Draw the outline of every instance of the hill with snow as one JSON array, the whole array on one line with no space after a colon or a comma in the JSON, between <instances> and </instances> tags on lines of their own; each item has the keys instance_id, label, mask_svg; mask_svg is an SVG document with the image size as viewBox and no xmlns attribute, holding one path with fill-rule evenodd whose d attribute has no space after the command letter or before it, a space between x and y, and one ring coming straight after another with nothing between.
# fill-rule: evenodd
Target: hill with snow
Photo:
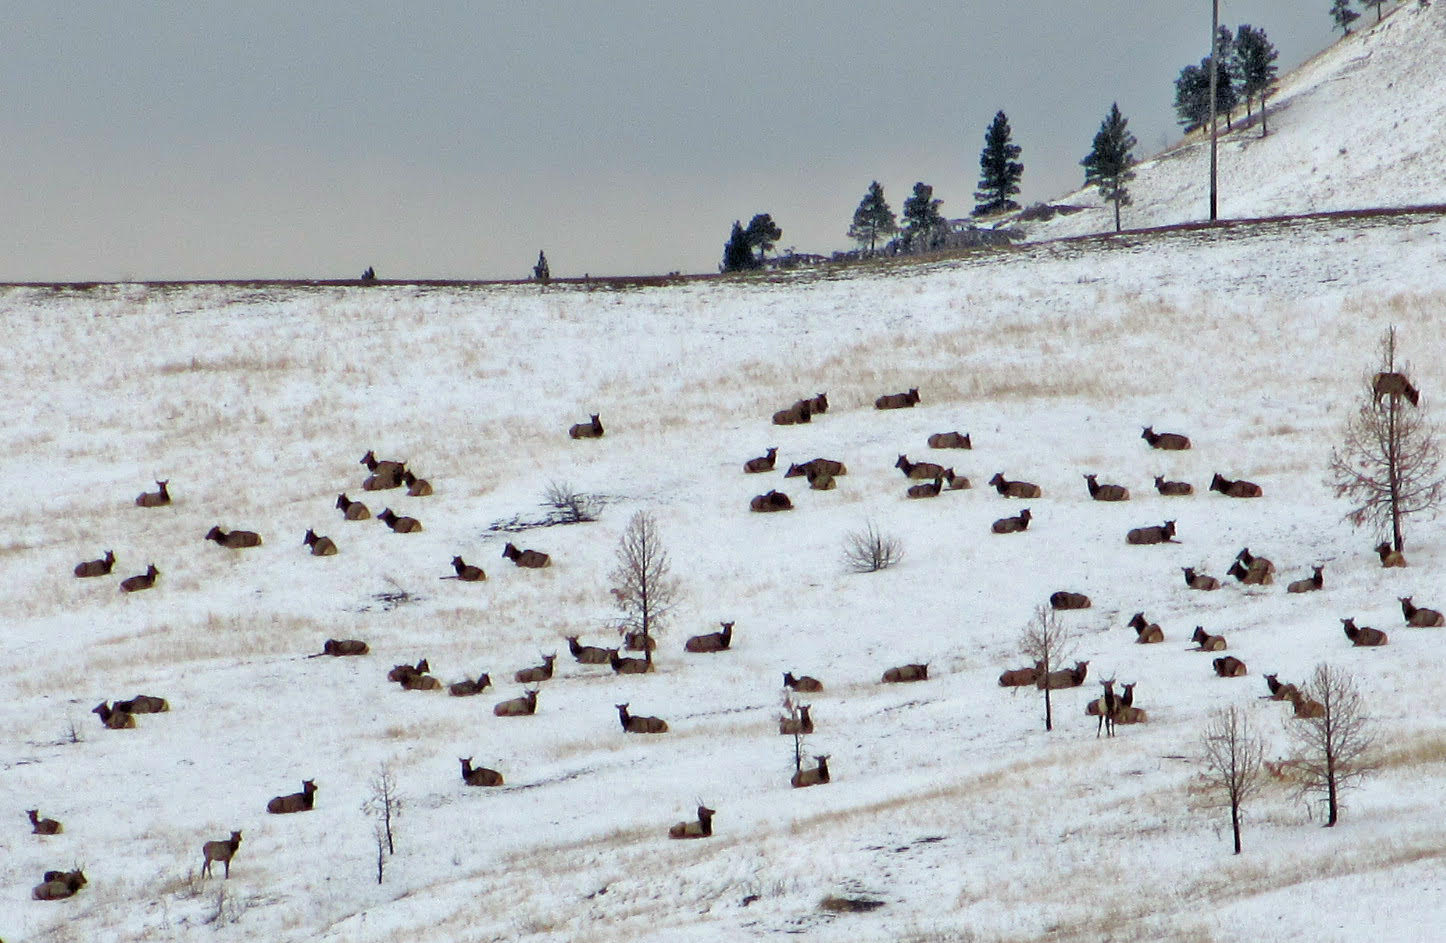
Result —
<instances>
[{"instance_id":1,"label":"hill with snow","mask_svg":"<svg viewBox=\"0 0 1446 943\"><path fill-rule=\"evenodd\" d=\"M1331 211L1446 203L1446 170L1439 155L1446 152L1446 77L1439 64L1446 51L1446 9L1404 2L1377 25L1362 18L1357 29L1281 79L1278 92L1267 101L1266 136L1262 137L1259 115L1247 122L1242 105L1229 132L1222 117L1218 146L1218 206L1221 220ZM1180 144L1141 162L1129 187L1134 203L1121 211L1124 229L1148 228L1208 218L1209 136L1195 131ZM1083 211L1023 225L1031 241L1113 230L1113 211L1091 186L1061 197L1056 203L1084 207Z\"/></svg>"}]
</instances>

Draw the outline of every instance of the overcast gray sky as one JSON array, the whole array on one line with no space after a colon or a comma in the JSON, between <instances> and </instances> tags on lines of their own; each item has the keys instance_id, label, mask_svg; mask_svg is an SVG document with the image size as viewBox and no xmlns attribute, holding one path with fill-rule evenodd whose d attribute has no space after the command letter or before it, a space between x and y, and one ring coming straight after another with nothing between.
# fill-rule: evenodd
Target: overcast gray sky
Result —
<instances>
[{"instance_id":1,"label":"overcast gray sky","mask_svg":"<svg viewBox=\"0 0 1446 943\"><path fill-rule=\"evenodd\" d=\"M918 180L932 184L947 216L965 216L971 207L984 131L996 110L1007 112L1025 165L1023 202L1052 198L1082 182L1080 161L1111 102L1118 101L1146 155L1178 137L1171 107L1174 77L1207 52L1209 2L963 0L907 3L775 2L387 2L21 0L8 6L0 39L0 216L5 226L0 280L352 277L371 264L380 277L522 278L544 248L555 276L715 271L732 222L769 211L785 232L779 246L821 252L850 247L845 229L870 180L880 180L896 212ZM1280 50L1283 71L1310 56L1332 38L1327 1L1221 0L1221 22L1263 27Z\"/></svg>"}]
</instances>

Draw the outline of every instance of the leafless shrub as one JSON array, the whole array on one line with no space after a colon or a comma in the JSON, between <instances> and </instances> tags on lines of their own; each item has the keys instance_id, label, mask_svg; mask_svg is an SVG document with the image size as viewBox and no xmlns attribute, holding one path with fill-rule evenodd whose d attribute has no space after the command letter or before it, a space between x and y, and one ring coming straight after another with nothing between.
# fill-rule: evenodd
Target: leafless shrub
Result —
<instances>
[{"instance_id":1,"label":"leafless shrub","mask_svg":"<svg viewBox=\"0 0 1446 943\"><path fill-rule=\"evenodd\" d=\"M619 542L616 567L611 574L613 594L622 615L618 623L619 632L624 635L641 633L645 658L651 665L652 646L648 644L675 606L680 592L679 582L672 577L668 555L662 544L655 519L648 512L640 511L634 514Z\"/></svg>"},{"instance_id":2,"label":"leafless shrub","mask_svg":"<svg viewBox=\"0 0 1446 943\"><path fill-rule=\"evenodd\" d=\"M1072 656L1076 638L1072 631L1060 621L1053 609L1047 605L1036 606L1033 618L1021 632L1019 639L1019 651L1025 658L1040 663L1040 681L1047 679L1050 673ZM1045 730L1052 731L1051 684L1042 683L1045 707Z\"/></svg>"},{"instance_id":3,"label":"leafless shrub","mask_svg":"<svg viewBox=\"0 0 1446 943\"><path fill-rule=\"evenodd\" d=\"M1230 809L1235 854L1241 854L1241 811L1245 803L1259 793L1263 782L1262 775L1264 744L1251 728L1247 714L1234 705L1217 711L1204 730L1201 741L1203 769L1202 776L1207 791L1218 805L1228 805Z\"/></svg>"},{"instance_id":4,"label":"leafless shrub","mask_svg":"<svg viewBox=\"0 0 1446 943\"><path fill-rule=\"evenodd\" d=\"M1295 749L1290 763L1302 779L1298 792L1305 797L1323 795L1327 806L1326 827L1335 826L1339 815L1339 792L1377 768L1373 754L1374 738L1364 699L1350 674L1321 663L1301 691L1303 695L1319 703L1322 709L1316 717L1293 717L1285 721L1287 732Z\"/></svg>"},{"instance_id":5,"label":"leafless shrub","mask_svg":"<svg viewBox=\"0 0 1446 943\"><path fill-rule=\"evenodd\" d=\"M898 563L903 555L902 544L898 539L881 531L874 522L869 521L862 530L852 531L845 536L843 558L846 568L855 573L867 573L886 569Z\"/></svg>"},{"instance_id":6,"label":"leafless shrub","mask_svg":"<svg viewBox=\"0 0 1446 943\"><path fill-rule=\"evenodd\" d=\"M554 480L549 482L544 492L544 503L556 509L558 523L569 524L595 521L602 505L602 501L600 497L579 492L567 481Z\"/></svg>"}]
</instances>

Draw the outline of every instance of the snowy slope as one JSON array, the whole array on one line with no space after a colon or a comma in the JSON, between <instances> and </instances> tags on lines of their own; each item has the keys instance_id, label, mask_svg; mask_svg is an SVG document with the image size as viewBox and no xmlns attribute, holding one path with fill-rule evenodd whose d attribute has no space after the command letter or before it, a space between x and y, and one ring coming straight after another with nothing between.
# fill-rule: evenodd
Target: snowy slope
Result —
<instances>
[{"instance_id":1,"label":"snowy slope","mask_svg":"<svg viewBox=\"0 0 1446 943\"><path fill-rule=\"evenodd\" d=\"M1413 2L1402 4L1379 25L1360 20L1361 27L1281 79L1279 91L1268 101L1268 135L1262 139L1258 117L1247 125L1241 112L1229 133L1222 118L1218 156L1219 218L1250 218L1334 210L1446 203L1446 168L1440 157L1446 150L1446 71L1439 67L1446 50L1446 11L1439 3L1425 8ZM1196 132L1176 147L1140 163L1130 189L1134 204L1122 210L1122 224L1127 229L1159 226L1208 218L1209 137ZM1060 197L1055 203L1085 206L1088 210L1023 226L1033 240L1113 230L1113 207L1103 205L1093 187Z\"/></svg>"}]
</instances>

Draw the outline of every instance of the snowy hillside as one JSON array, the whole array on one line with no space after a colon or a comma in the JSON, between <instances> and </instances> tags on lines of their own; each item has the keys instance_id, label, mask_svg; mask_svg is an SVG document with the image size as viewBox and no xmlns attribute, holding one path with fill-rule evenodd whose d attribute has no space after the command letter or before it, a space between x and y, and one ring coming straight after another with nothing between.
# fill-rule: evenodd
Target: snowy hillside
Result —
<instances>
[{"instance_id":1,"label":"snowy hillside","mask_svg":"<svg viewBox=\"0 0 1446 943\"><path fill-rule=\"evenodd\" d=\"M1220 219L1251 218L1334 210L1446 203L1446 78L1439 64L1446 53L1446 6L1403 3L1377 26L1372 13L1358 21L1359 28L1283 78L1267 109L1268 135L1262 139L1258 117L1247 125L1241 112L1229 133L1222 118L1218 157ZM1134 203L1121 212L1125 229L1153 227L1208 218L1209 137L1196 132L1178 146L1139 164L1130 189ZM1094 187L1060 197L1055 203L1089 207L1086 211L1023 226L1033 240L1113 230L1113 208L1102 204Z\"/></svg>"},{"instance_id":2,"label":"snowy hillside","mask_svg":"<svg viewBox=\"0 0 1446 943\"><path fill-rule=\"evenodd\" d=\"M1089 252L1068 244L859 278L768 286L742 280L622 293L546 289L106 287L69 291L7 289L2 300L15 357L0 469L10 487L1 560L6 621L0 774L9 825L0 832L0 932L6 940L728 940L787 932L818 940L1349 940L1364 932L1355 894L1372 894L1371 928L1401 940L1440 914L1446 738L1435 702L1439 633L1402 627L1397 595L1439 605L1445 559L1436 523L1412 526L1408 569L1384 571L1322 483L1324 462L1385 324L1396 323L1429 407L1446 385L1439 347L1443 260L1439 221L1415 219L1176 235ZM1199 728L1213 708L1242 705L1282 757L1288 706L1262 699L1266 671L1300 682L1322 660L1353 673L1370 699L1386 758L1329 832L1277 784L1248 810L1245 856L1231 857L1226 819L1193 789ZM636 509L655 514L684 594L652 675L624 677L570 660L563 635L609 645L616 541ZM1034 609L1058 588L1089 593L1095 607L1064 615L1090 668L1084 688L1056 693L1057 730L1044 733L1039 696L996 686ZM783 670L820 677L807 753L829 755L833 783L794 791L791 740L777 734ZM371 824L360 808L381 765L389 764L406 799L384 885L377 886ZM607 498L598 523L501 532L495 523L542 517L541 493L554 480ZM1151 721L1100 741L1083 706L1107 676L1133 683ZM1277 561L1279 584L1202 593L1184 588L1182 565L1221 575L1242 545ZM850 575L839 561L843 537L871 520L904 544L904 562L879 574ZM495 688L472 700L398 689L386 670L424 656L446 683L490 671ZM407 461L436 487L431 497L359 492L365 450ZM976 486L929 500L907 500L897 455L952 464ZM510 674L556 650L559 663L531 718L495 718L490 705L522 692ZM983 485L995 471L1043 486L1025 534L993 536L989 523L1022 507ZM173 708L121 731L103 730L90 707L140 692L167 697ZM376 521L344 522L333 504L340 490L422 520L422 533L396 535ZM1223 680L1185 642L1196 624L1224 634L1250 674ZM822 454L848 463L836 491L812 492L780 470ZM201 843L244 831L230 881L198 879ZM42 871L81 866L90 883L68 902L31 901ZM771 426L772 411L825 390L833 408L806 426ZM1213 471L1260 482L1265 498L1239 502L1204 490ZM711 840L667 840L701 800L718 811ZM1337 622L1346 615L1391 633L1387 648L1352 649ZM316 780L315 811L268 816L266 801ZM1127 547L1126 529L1176 519L1179 544ZM735 621L732 651L685 655L683 640ZM553 554L551 569L524 572L500 559L506 540ZM1143 424L1190 434L1191 452L1155 453L1139 437ZM212 525L259 531L262 547L230 551L201 538ZM670 722L662 737L623 734L614 704ZM506 776L499 789L464 787L456 760L468 756ZM306 659L329 637L368 640L368 657ZM749 514L749 498L773 487L794 497L792 514ZM1123 505L1089 501L1084 472L1132 489ZM1138 646L1125 621L1138 610L1164 627L1164 645ZM884 668L928 661L929 681L883 686ZM115 575L76 580L71 567L112 549ZM1325 591L1294 597L1282 585L1324 563ZM918 386L919 407L880 413L876 395ZM971 431L973 451L928 450L931 432ZM486 583L445 581L454 554L487 569ZM309 557L300 539L308 526L338 542L338 556ZM134 507L155 478L170 480L171 507ZM778 445L779 472L745 476L741 463ZM572 441L567 426L600 412L606 437ZM154 562L155 588L126 596L116 584ZM1157 496L1153 474L1194 482L1194 497ZM64 822L60 836L29 835L27 808ZM872 914L829 911L829 897L883 901Z\"/></svg>"}]
</instances>

